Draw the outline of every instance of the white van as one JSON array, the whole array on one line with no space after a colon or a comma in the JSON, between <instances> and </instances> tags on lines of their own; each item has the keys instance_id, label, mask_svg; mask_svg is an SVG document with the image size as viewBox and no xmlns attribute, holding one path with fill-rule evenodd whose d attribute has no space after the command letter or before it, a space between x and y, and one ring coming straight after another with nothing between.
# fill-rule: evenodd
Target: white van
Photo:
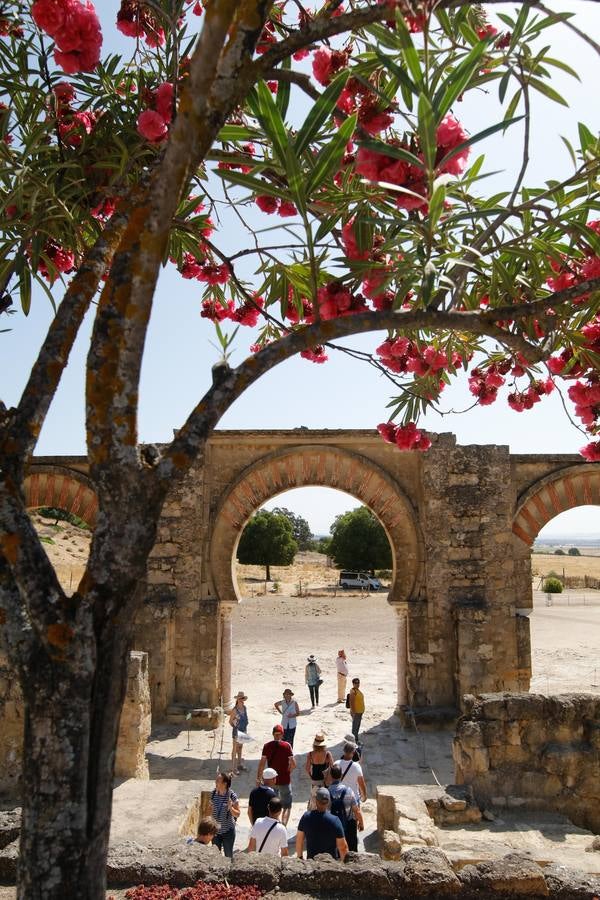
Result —
<instances>
[{"instance_id":1,"label":"white van","mask_svg":"<svg viewBox=\"0 0 600 900\"><path fill-rule=\"evenodd\" d=\"M339 583L344 590L355 588L374 591L378 591L383 589L380 580L365 573L346 571L340 572Z\"/></svg>"}]
</instances>

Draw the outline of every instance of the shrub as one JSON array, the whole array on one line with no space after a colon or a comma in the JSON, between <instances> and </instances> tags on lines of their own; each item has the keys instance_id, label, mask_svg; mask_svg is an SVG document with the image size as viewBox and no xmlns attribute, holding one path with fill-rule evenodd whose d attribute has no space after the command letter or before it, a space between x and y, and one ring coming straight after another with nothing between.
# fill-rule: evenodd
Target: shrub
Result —
<instances>
[{"instance_id":1,"label":"shrub","mask_svg":"<svg viewBox=\"0 0 600 900\"><path fill-rule=\"evenodd\" d=\"M563 593L563 585L560 579L553 577L548 577L544 583L543 588L544 593Z\"/></svg>"},{"instance_id":2,"label":"shrub","mask_svg":"<svg viewBox=\"0 0 600 900\"><path fill-rule=\"evenodd\" d=\"M554 555L565 555L565 551L559 548L554 551Z\"/></svg>"},{"instance_id":3,"label":"shrub","mask_svg":"<svg viewBox=\"0 0 600 900\"><path fill-rule=\"evenodd\" d=\"M571 547L568 551L568 555L571 556L581 556L580 550L576 547Z\"/></svg>"}]
</instances>

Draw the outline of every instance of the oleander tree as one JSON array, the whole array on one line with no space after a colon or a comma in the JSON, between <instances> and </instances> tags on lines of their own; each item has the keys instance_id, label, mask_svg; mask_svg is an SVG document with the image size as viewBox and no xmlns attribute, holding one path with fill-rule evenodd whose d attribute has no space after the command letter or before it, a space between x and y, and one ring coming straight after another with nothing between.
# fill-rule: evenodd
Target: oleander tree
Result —
<instances>
[{"instance_id":1,"label":"oleander tree","mask_svg":"<svg viewBox=\"0 0 600 900\"><path fill-rule=\"evenodd\" d=\"M338 339L363 332L379 332L371 354L355 353L358 363L377 366L389 380L393 400L380 434L403 450L427 450L429 439L417 424L425 408L439 408L448 382L466 377L475 403L505 402L523 412L562 384L587 435L586 459L599 460L600 244L597 136L584 124L564 139L573 165L563 180L532 183L529 161L544 150L531 142L532 99L539 92L562 106L552 76L577 73L551 50L556 27L569 27L598 52L599 46L564 12L551 12L540 2L519 3L513 11L457 0L327 0L314 8L296 0L210 0L205 9L195 0L123 0L114 26L131 39L130 57L105 54L94 4L77 0L16 1L0 5L1 169L0 307L4 315L20 305L26 314L42 288L57 310L17 407L0 411L0 603L4 638L22 686L25 706L25 745L19 898L101 898L104 894L114 755L133 620L162 505L169 487L189 470L224 412L247 387L278 363L299 352L309 364L325 364ZM88 458L100 505L85 576L71 597L62 589L26 513L23 489L27 466L81 324L92 303L95 307L85 383ZM212 383L167 447L139 446L137 428L140 368L158 274L167 265L203 286L200 314L212 320L223 355L212 371ZM512 133L522 141L522 165L507 190L489 192L484 151L490 142ZM280 228L258 229L253 240L232 253L215 224L214 198L230 203L242 222L250 208ZM474 91L499 99L483 105L477 131L461 123L461 99ZM255 329L253 354L234 369L227 362L237 328Z\"/></svg>"}]
</instances>

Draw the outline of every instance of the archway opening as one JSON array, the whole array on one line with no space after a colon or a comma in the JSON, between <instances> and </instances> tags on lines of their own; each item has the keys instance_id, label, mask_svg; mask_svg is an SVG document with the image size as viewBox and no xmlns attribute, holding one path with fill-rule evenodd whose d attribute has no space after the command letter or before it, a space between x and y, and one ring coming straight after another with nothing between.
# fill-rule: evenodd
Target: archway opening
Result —
<instances>
[{"instance_id":1,"label":"archway opening","mask_svg":"<svg viewBox=\"0 0 600 900\"><path fill-rule=\"evenodd\" d=\"M92 534L97 514L97 496L88 478L80 472L59 466L49 466L33 465L25 482L25 498L30 517L63 589L69 596L76 590L84 573L88 558Z\"/></svg>"},{"instance_id":2,"label":"archway opening","mask_svg":"<svg viewBox=\"0 0 600 900\"><path fill-rule=\"evenodd\" d=\"M260 510L295 521L301 532L309 531L310 539L287 566L274 564L270 567L270 580L266 580L266 568L263 564L235 562L238 591L242 601L233 612L233 648L232 685L234 696L240 688L247 692L248 658L261 660L261 677L268 686L267 708L280 699L284 688L291 688L302 710L312 709L305 681L305 667L310 654L317 656L323 681L319 693L319 722L333 735L338 721L348 726L349 716L343 703L353 675L360 677L370 698L371 710L365 717L365 725L380 720L382 706L388 714L396 705L396 651L395 614L388 601L389 589L393 581L393 555L388 538L379 520L352 495L333 489L306 487L282 493L266 502ZM362 533L366 542L384 537L387 553L382 556L380 545L372 547L372 565L365 564L369 554L362 557L362 564L349 568L348 545ZM331 528L340 537L334 523L343 515L346 526L345 537L338 541L337 551L348 565L339 565L327 552L327 542L332 539ZM340 649L346 650L349 672L348 683L342 695L338 697L336 660ZM260 686L260 703L264 703L265 687ZM369 527L374 518L380 534Z\"/></svg>"},{"instance_id":3,"label":"archway opening","mask_svg":"<svg viewBox=\"0 0 600 900\"><path fill-rule=\"evenodd\" d=\"M552 518L540 531L533 544L531 561L532 565L533 614L530 618L532 659L531 691L553 693L576 691L600 693L600 666L597 660L597 647L600 630L600 505L585 505L569 509Z\"/></svg>"}]
</instances>

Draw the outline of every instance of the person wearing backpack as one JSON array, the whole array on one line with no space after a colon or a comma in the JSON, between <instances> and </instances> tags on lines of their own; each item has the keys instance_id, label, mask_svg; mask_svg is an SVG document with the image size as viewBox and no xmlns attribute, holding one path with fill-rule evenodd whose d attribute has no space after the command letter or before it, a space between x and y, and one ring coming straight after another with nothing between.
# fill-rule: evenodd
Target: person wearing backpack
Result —
<instances>
[{"instance_id":1,"label":"person wearing backpack","mask_svg":"<svg viewBox=\"0 0 600 900\"><path fill-rule=\"evenodd\" d=\"M342 771L340 766L336 764L330 768L330 775L332 779L329 789L331 800L330 813L339 818L342 825L349 850L357 851L358 847L357 831L364 831L364 822L359 805L352 789L341 781Z\"/></svg>"}]
</instances>

